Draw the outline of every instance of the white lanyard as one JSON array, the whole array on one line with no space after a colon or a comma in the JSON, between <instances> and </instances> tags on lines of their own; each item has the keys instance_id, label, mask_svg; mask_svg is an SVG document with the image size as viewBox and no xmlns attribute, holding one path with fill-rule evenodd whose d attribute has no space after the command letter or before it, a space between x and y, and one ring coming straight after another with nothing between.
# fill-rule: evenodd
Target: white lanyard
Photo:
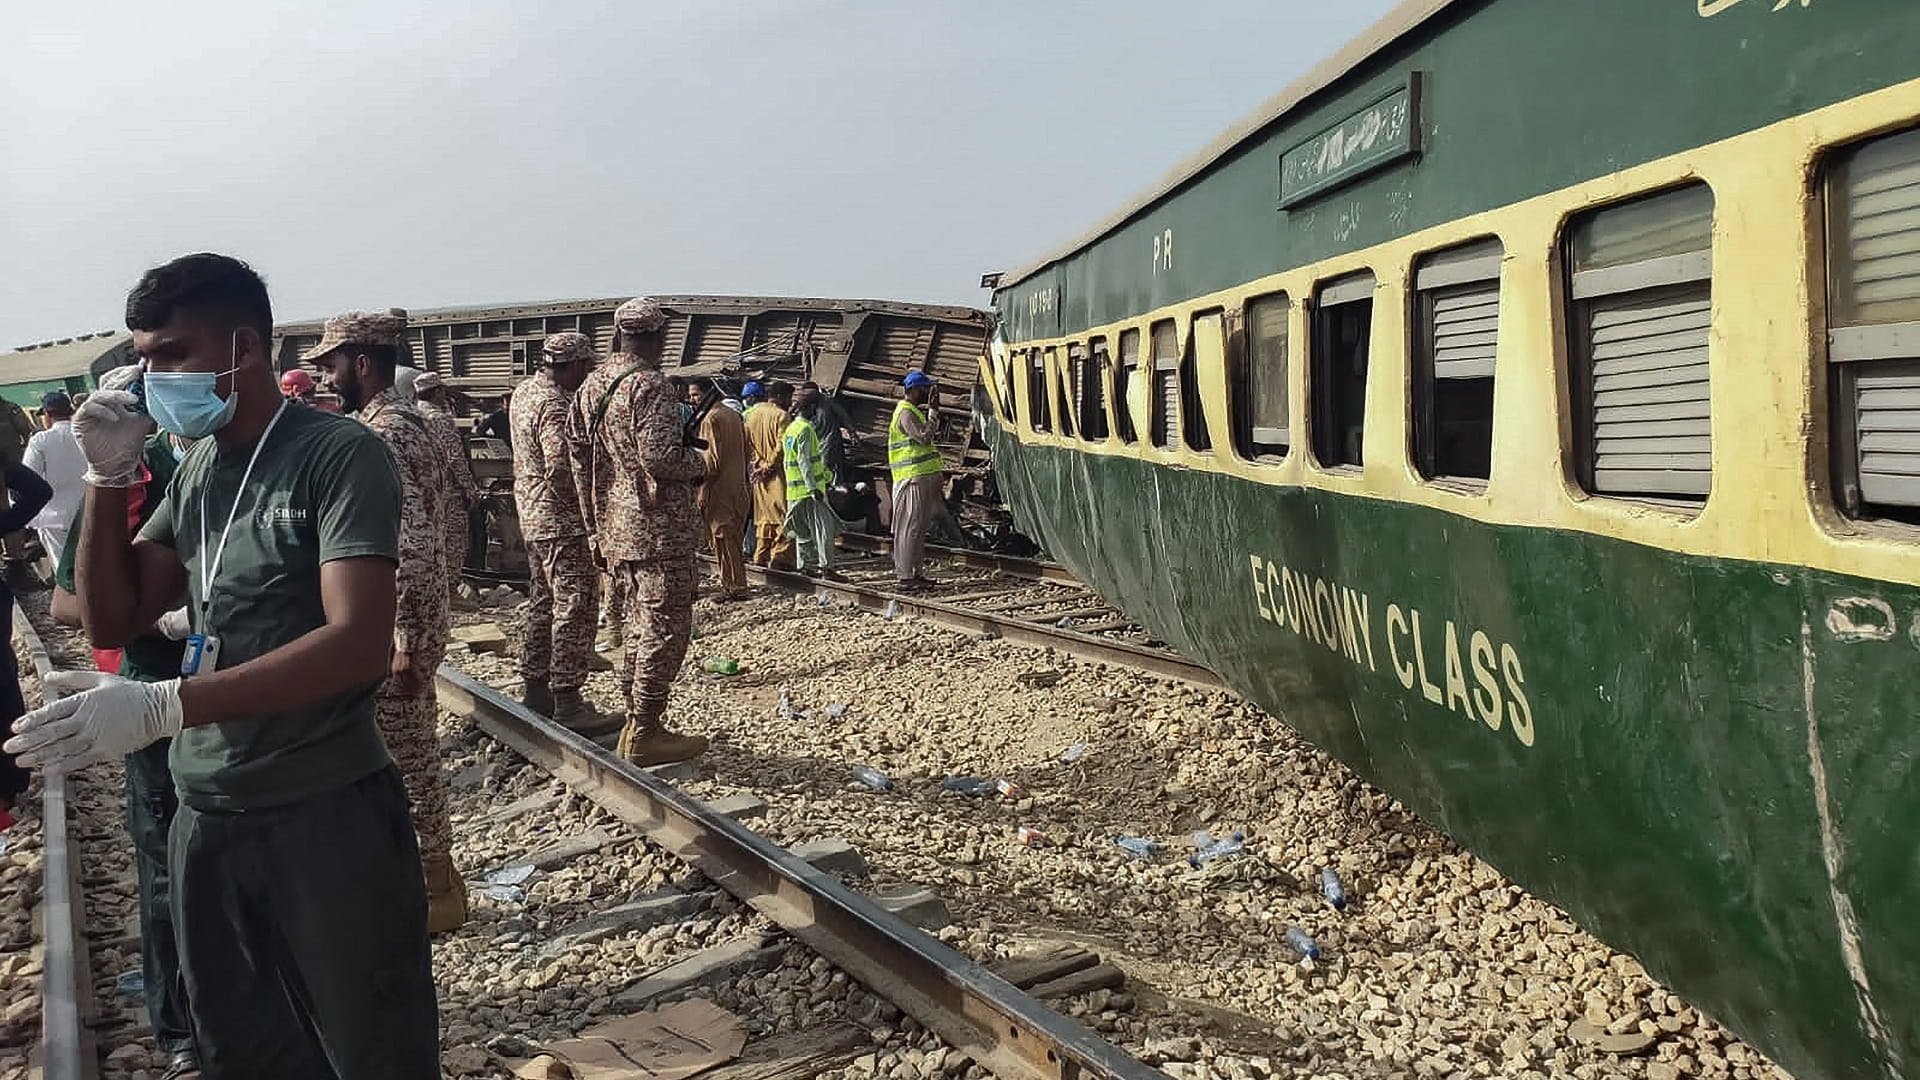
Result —
<instances>
[{"instance_id":1,"label":"white lanyard","mask_svg":"<svg viewBox=\"0 0 1920 1080\"><path fill-rule=\"evenodd\" d=\"M278 421L287 408L287 402L284 398L257 442L239 482L232 508L220 535L220 542L211 560L206 559L208 540L206 528L207 512L207 490L211 485L211 465L208 482L202 488L200 502L200 539L202 596L200 606L199 632L207 633L207 617L211 599L211 587L224 553L231 527L237 515L238 507L244 496L248 479Z\"/></svg>"}]
</instances>

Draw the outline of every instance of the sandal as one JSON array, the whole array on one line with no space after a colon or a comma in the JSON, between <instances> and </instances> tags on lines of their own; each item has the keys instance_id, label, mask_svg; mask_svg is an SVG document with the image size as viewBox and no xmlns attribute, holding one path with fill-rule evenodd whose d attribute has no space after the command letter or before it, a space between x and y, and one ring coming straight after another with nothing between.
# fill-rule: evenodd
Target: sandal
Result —
<instances>
[{"instance_id":1,"label":"sandal","mask_svg":"<svg viewBox=\"0 0 1920 1080\"><path fill-rule=\"evenodd\" d=\"M160 1080L197 1080L202 1075L195 1051L188 1049L173 1051L168 1059L167 1066L160 1076Z\"/></svg>"}]
</instances>

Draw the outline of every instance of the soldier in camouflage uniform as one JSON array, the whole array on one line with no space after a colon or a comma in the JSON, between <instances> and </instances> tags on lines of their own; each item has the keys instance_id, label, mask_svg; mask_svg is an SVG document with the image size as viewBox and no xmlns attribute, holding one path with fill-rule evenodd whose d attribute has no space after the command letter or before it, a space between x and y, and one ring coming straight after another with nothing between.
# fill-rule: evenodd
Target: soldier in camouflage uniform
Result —
<instances>
[{"instance_id":1,"label":"soldier in camouflage uniform","mask_svg":"<svg viewBox=\"0 0 1920 1080\"><path fill-rule=\"evenodd\" d=\"M416 406L427 424L442 454L445 469L452 482L445 488L443 513L444 551L449 570L448 585L451 594L459 586L460 572L467 559L470 538L469 513L479 505L480 498L467 452L452 415L446 386L438 373L428 371L419 375L415 381Z\"/></svg>"},{"instance_id":2,"label":"soldier in camouflage uniform","mask_svg":"<svg viewBox=\"0 0 1920 1080\"><path fill-rule=\"evenodd\" d=\"M615 347L607 362L590 374L574 397L569 424L583 519L594 539L599 560L614 579L626 608L625 659L621 674L629 711L618 749L623 758L642 765L684 760L706 751L706 738L674 734L663 725L670 684L682 664L690 641L696 584L695 553L703 527L695 505L695 489L703 474L701 455L686 442L679 399L659 370L668 315L654 299L642 298L623 303L615 312Z\"/></svg>"},{"instance_id":3,"label":"soldier in camouflage uniform","mask_svg":"<svg viewBox=\"0 0 1920 1080\"><path fill-rule=\"evenodd\" d=\"M593 652L598 578L575 484L567 432L568 411L576 390L587 376L595 356L591 338L571 330L547 337L543 347L543 368L513 391L509 415L513 456L515 502L529 557L530 585L521 668L524 684L523 701L531 708L588 737L617 732L623 721L600 713L583 699L581 689L597 655Z\"/></svg>"},{"instance_id":4,"label":"soldier in camouflage uniform","mask_svg":"<svg viewBox=\"0 0 1920 1080\"><path fill-rule=\"evenodd\" d=\"M437 745L435 675L450 637L450 615L443 541L444 488L450 483L440 448L418 409L401 400L393 383L399 337L406 324L405 317L388 313L349 312L326 321L321 342L302 357L321 369L346 408L383 438L393 455L404 488L391 672L376 696L376 718L388 748L405 780L428 892L428 928L432 933L455 929L466 921L465 885L451 863L452 834L446 785Z\"/></svg>"}]
</instances>

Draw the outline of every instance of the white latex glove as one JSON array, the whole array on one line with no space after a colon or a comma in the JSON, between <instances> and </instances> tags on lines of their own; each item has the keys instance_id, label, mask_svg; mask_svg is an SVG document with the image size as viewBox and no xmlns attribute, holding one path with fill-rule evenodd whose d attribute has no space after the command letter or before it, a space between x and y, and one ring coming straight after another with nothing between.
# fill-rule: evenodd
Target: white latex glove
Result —
<instances>
[{"instance_id":1,"label":"white latex glove","mask_svg":"<svg viewBox=\"0 0 1920 1080\"><path fill-rule=\"evenodd\" d=\"M187 607L183 606L163 614L155 623L155 628L161 635L170 640L179 641L188 637L192 631Z\"/></svg>"},{"instance_id":2,"label":"white latex glove","mask_svg":"<svg viewBox=\"0 0 1920 1080\"><path fill-rule=\"evenodd\" d=\"M26 714L13 724L15 735L4 744L5 752L17 755L20 766L44 768L49 773L70 773L100 762L114 760L182 731L183 713L178 678L157 683L139 682L96 671L62 671L52 673L45 679L45 691L58 699Z\"/></svg>"},{"instance_id":3,"label":"white latex glove","mask_svg":"<svg viewBox=\"0 0 1920 1080\"><path fill-rule=\"evenodd\" d=\"M97 487L124 488L139 484L141 460L151 421L147 413L132 411L138 399L124 387L140 374L137 367L129 366L116 369L100 380L100 387L75 411L72 423L75 438L88 464L84 482Z\"/></svg>"}]
</instances>

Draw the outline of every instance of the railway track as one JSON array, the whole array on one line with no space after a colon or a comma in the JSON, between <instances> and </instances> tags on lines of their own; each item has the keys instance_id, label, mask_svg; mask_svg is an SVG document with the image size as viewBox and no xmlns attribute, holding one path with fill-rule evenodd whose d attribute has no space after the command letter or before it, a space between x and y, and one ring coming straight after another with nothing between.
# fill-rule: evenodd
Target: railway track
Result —
<instances>
[{"instance_id":1,"label":"railway track","mask_svg":"<svg viewBox=\"0 0 1920 1080\"><path fill-rule=\"evenodd\" d=\"M1062 566L948 548L929 550L944 571L934 588L910 592L897 589L883 539L860 535L851 546L870 553L843 560L837 568L846 580L834 581L778 570L748 566L749 580L786 591L813 595L888 616L909 615L963 631L1029 645L1059 649L1090 660L1127 667L1205 687L1222 686L1216 674L1153 639L1145 630L1080 585Z\"/></svg>"},{"instance_id":2,"label":"railway track","mask_svg":"<svg viewBox=\"0 0 1920 1080\"><path fill-rule=\"evenodd\" d=\"M1140 1080L1163 1076L905 921L825 872L653 774L615 758L604 749L555 724L449 663L438 671L441 705L589 799L817 952L997 1076L1051 1080L1083 1077Z\"/></svg>"},{"instance_id":3,"label":"railway track","mask_svg":"<svg viewBox=\"0 0 1920 1080\"><path fill-rule=\"evenodd\" d=\"M41 924L43 959L40 986L41 999L40 1076L45 1080L92 1080L99 1076L99 1061L90 1020L94 1006L84 902L79 887L78 839L70 811L73 778L64 776L45 777L42 787L42 819L44 854L44 877ZM42 686L53 667L48 651L23 610L16 605L13 616L16 633L22 637Z\"/></svg>"}]
</instances>

